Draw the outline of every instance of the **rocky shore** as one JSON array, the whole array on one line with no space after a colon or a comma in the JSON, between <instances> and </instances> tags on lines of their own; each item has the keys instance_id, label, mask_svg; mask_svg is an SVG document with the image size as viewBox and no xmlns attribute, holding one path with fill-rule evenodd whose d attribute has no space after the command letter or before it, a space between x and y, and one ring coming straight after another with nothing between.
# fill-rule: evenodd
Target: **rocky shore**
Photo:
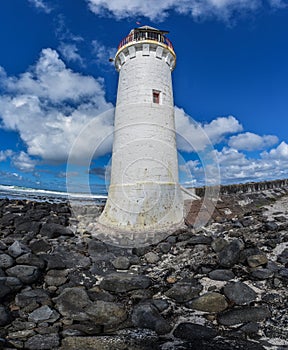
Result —
<instances>
[{"instance_id":1,"label":"rocky shore","mask_svg":"<svg viewBox=\"0 0 288 350\"><path fill-rule=\"evenodd\" d=\"M221 189L221 196L208 225L202 228L193 229L193 219L202 202L195 202L187 216L187 228L176 232L157 244L146 247L125 248L109 245L92 237L90 232L77 223L79 218L73 217L69 203L45 203L20 200L0 200L0 349L118 350L229 349L272 349L283 350L288 348L288 182L280 185L245 191L235 191ZM89 208L83 208L83 215L89 218Z\"/></svg>"}]
</instances>

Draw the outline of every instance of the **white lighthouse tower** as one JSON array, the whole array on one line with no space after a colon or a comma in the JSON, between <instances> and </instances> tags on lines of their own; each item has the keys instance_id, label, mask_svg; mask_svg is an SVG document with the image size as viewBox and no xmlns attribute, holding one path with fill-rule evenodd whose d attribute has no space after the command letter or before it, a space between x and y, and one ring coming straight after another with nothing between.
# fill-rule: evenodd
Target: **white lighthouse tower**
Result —
<instances>
[{"instance_id":1,"label":"white lighthouse tower","mask_svg":"<svg viewBox=\"0 0 288 350\"><path fill-rule=\"evenodd\" d=\"M115 59L115 66L119 74L119 79L115 117L113 150L110 186L106 206L98 221L99 228L126 235L130 240L145 234L170 231L179 228L183 223L183 200L181 191L178 181L178 167L175 130L173 95L171 73L175 68L176 56L171 43L166 36L167 32L147 26L143 26L132 30L120 43Z\"/></svg>"}]
</instances>

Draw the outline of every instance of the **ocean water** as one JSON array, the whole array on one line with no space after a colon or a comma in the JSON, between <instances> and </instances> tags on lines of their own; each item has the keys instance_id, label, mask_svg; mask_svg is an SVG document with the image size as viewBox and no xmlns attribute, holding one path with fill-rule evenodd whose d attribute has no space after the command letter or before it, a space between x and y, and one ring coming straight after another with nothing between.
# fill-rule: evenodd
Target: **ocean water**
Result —
<instances>
[{"instance_id":1,"label":"ocean water","mask_svg":"<svg viewBox=\"0 0 288 350\"><path fill-rule=\"evenodd\" d=\"M15 186L4 185L0 185L0 199L8 198L9 199L31 200L36 201L45 201L53 203L65 202L69 201L73 201L73 203L82 204L103 204L106 202L107 196L106 194L77 193L69 193L58 191L31 188Z\"/></svg>"}]
</instances>

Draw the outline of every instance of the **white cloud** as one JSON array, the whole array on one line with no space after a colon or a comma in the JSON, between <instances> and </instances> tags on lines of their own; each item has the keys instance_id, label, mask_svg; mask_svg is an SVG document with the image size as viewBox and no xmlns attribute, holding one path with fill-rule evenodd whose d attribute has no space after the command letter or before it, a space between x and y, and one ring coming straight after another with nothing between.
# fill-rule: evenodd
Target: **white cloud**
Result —
<instances>
[{"instance_id":1,"label":"white cloud","mask_svg":"<svg viewBox=\"0 0 288 350\"><path fill-rule=\"evenodd\" d=\"M232 116L224 117L220 117L210 122L211 123L201 124L196 122L181 109L175 106L175 121L177 134L177 145L180 150L188 152L204 150L207 146L211 146L220 143L226 135L236 133L242 131L243 127L236 118Z\"/></svg>"},{"instance_id":2,"label":"white cloud","mask_svg":"<svg viewBox=\"0 0 288 350\"><path fill-rule=\"evenodd\" d=\"M65 59L69 62L77 62L83 65L84 63L83 59L79 53L76 44L62 42L59 47L59 50Z\"/></svg>"},{"instance_id":3,"label":"white cloud","mask_svg":"<svg viewBox=\"0 0 288 350\"><path fill-rule=\"evenodd\" d=\"M261 136L254 133L248 132L237 135L231 137L228 143L229 146L238 150L253 151L258 150L262 150L270 147L274 145L279 142L278 137L277 137L273 135L267 135Z\"/></svg>"},{"instance_id":4,"label":"white cloud","mask_svg":"<svg viewBox=\"0 0 288 350\"><path fill-rule=\"evenodd\" d=\"M167 17L170 11L174 11L183 14L190 15L196 19L200 19L212 16L225 21L229 21L236 14L250 12L254 11L264 5L264 1L260 0L177 0L158 0L155 4L155 0L148 0L144 1L140 0L85 0L87 1L92 12L98 15L111 15L119 19L131 17L143 16L155 21L160 21ZM283 0L268 0L268 4L273 8L278 8L283 6L284 2Z\"/></svg>"},{"instance_id":5,"label":"white cloud","mask_svg":"<svg viewBox=\"0 0 288 350\"><path fill-rule=\"evenodd\" d=\"M52 9L48 4L43 1L45 0L28 0L29 2L30 3L36 7L38 9L45 12L45 13L49 14L52 10Z\"/></svg>"},{"instance_id":6,"label":"white cloud","mask_svg":"<svg viewBox=\"0 0 288 350\"><path fill-rule=\"evenodd\" d=\"M115 55L117 50L114 48L108 47L104 45L97 40L93 40L92 42L93 52L96 58L96 62L102 64L109 64L109 58L114 58Z\"/></svg>"},{"instance_id":7,"label":"white cloud","mask_svg":"<svg viewBox=\"0 0 288 350\"><path fill-rule=\"evenodd\" d=\"M13 155L13 151L9 149L7 150L0 150L0 162L5 161Z\"/></svg>"},{"instance_id":8,"label":"white cloud","mask_svg":"<svg viewBox=\"0 0 288 350\"><path fill-rule=\"evenodd\" d=\"M13 155L12 159L12 163L15 167L24 172L30 172L34 170L36 163L36 161L30 158L25 152L21 151L19 154Z\"/></svg>"},{"instance_id":9,"label":"white cloud","mask_svg":"<svg viewBox=\"0 0 288 350\"><path fill-rule=\"evenodd\" d=\"M0 114L2 118L2 127L11 130L18 131L27 148L28 155L37 156L52 162L62 162L66 160L70 150L81 129L95 118L94 127L81 145L78 156L84 158L88 147L90 152L92 144L112 133L113 127L113 110L109 115L101 113L112 108L112 104L106 102L102 79L96 79L90 76L84 76L67 68L56 52L51 49L44 49L37 63L26 72L18 77L7 77L2 80L2 84L6 91L5 95L0 96ZM110 151L112 142L106 142L105 147L97 149L98 155Z\"/></svg>"},{"instance_id":10,"label":"white cloud","mask_svg":"<svg viewBox=\"0 0 288 350\"><path fill-rule=\"evenodd\" d=\"M279 160L286 161L288 164L288 144L284 141L280 143L280 144L277 148L273 149L269 152L266 151L261 154L261 155L264 159L277 160L275 161Z\"/></svg>"},{"instance_id":11,"label":"white cloud","mask_svg":"<svg viewBox=\"0 0 288 350\"><path fill-rule=\"evenodd\" d=\"M269 152L263 152L258 159L253 158L249 158L243 153L233 148L225 147L220 151L214 150L213 153L218 159L221 175L221 183L225 184L228 183L236 183L252 181L261 181L273 179L288 178L288 143L282 142L279 146ZM203 184L204 172L203 166L204 165L189 161L185 164L190 168L191 173L197 180L197 184Z\"/></svg>"}]
</instances>

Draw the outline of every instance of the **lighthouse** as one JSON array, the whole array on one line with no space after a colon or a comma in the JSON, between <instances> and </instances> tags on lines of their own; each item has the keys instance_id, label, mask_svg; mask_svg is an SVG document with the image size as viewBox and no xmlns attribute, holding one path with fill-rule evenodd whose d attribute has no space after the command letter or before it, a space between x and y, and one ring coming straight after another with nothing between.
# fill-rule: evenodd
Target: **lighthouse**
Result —
<instances>
[{"instance_id":1,"label":"lighthouse","mask_svg":"<svg viewBox=\"0 0 288 350\"><path fill-rule=\"evenodd\" d=\"M156 235L160 233L178 229L183 223L183 200L178 178L178 167L175 128L172 80L171 74L176 64L176 56L172 45L166 35L169 32L146 26L133 29L120 43L114 61L116 69L119 73L119 77L114 127L114 136L111 169L111 176L107 202L98 222L99 228L131 240L151 234Z\"/></svg>"}]
</instances>

